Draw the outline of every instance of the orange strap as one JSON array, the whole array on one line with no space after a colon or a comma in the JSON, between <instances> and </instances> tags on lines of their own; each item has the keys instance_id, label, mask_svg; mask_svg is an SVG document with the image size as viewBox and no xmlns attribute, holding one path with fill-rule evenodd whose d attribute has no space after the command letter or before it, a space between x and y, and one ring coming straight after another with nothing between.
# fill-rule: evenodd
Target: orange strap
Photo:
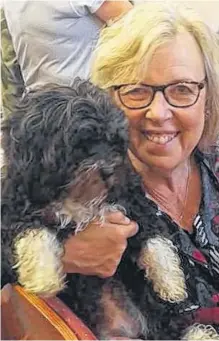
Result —
<instances>
[{"instance_id":1,"label":"orange strap","mask_svg":"<svg viewBox=\"0 0 219 341\"><path fill-rule=\"evenodd\" d=\"M77 336L73 332L64 321L60 318L58 314L51 309L41 298L33 294L27 292L20 286L15 284L14 289L22 296L36 308L60 333L63 337L64 340L78 340Z\"/></svg>"},{"instance_id":2,"label":"orange strap","mask_svg":"<svg viewBox=\"0 0 219 341\"><path fill-rule=\"evenodd\" d=\"M90 329L82 322L82 320L75 315L70 308L63 303L63 301L56 297L52 297L50 298L43 298L44 301L61 317L70 328L70 329L74 331L79 341L80 340L97 340L97 339Z\"/></svg>"}]
</instances>

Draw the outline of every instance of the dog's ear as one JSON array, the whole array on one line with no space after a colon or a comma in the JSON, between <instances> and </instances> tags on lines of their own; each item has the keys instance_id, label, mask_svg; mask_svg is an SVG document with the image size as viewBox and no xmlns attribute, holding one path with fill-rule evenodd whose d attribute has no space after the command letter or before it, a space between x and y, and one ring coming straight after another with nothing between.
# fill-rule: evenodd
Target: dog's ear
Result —
<instances>
[{"instance_id":1,"label":"dog's ear","mask_svg":"<svg viewBox=\"0 0 219 341\"><path fill-rule=\"evenodd\" d=\"M23 120L26 116L26 111L24 107L19 105L11 115L6 119L2 123L1 129L2 133L2 146L4 153L4 159L7 171L7 174L10 174L10 178L14 179L16 178L15 174L20 178L21 173L23 176L28 167L33 155L30 154L30 150L24 142L25 136L22 135L23 132L22 125Z\"/></svg>"},{"instance_id":2,"label":"dog's ear","mask_svg":"<svg viewBox=\"0 0 219 341\"><path fill-rule=\"evenodd\" d=\"M62 103L55 93L44 89L25 96L17 109L2 125L2 145L4 150L7 170L7 177L13 180L14 191L21 192L31 200L44 203L54 199L58 187L63 185L63 179L66 175L62 173L65 166L62 167L62 159L61 152L65 145L63 130L65 129L59 121L62 113Z\"/></svg>"}]
</instances>

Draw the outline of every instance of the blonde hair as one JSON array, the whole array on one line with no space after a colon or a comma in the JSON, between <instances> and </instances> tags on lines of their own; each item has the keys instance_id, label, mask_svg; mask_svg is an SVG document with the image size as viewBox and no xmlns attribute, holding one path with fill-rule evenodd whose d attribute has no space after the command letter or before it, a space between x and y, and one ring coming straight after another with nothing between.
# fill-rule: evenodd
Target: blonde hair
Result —
<instances>
[{"instance_id":1,"label":"blonde hair","mask_svg":"<svg viewBox=\"0 0 219 341\"><path fill-rule=\"evenodd\" d=\"M216 142L219 134L219 47L217 34L212 31L194 11L181 5L170 5L160 2L138 4L119 20L110 26L103 29L94 56L91 78L92 82L102 88L107 89L120 84L140 82L143 80L147 66L155 50L161 45L174 39L177 34L183 31L189 32L195 39L199 47L203 57L207 82L207 95L206 110L211 113L205 124L203 135L200 142L200 148L205 149Z\"/></svg>"}]
</instances>

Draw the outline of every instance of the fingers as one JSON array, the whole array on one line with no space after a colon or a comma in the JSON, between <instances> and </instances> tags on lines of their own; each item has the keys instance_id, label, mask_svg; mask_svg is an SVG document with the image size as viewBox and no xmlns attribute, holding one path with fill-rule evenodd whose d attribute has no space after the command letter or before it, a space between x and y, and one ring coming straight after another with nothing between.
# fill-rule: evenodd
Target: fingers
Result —
<instances>
[{"instance_id":1,"label":"fingers","mask_svg":"<svg viewBox=\"0 0 219 341\"><path fill-rule=\"evenodd\" d=\"M123 238L128 238L133 236L137 233L139 228L137 223L136 223L132 221L121 212L119 211L117 212L115 212L107 214L105 226L107 227L107 226L112 228L111 224L116 224L117 229L119 230L118 233L120 233Z\"/></svg>"},{"instance_id":2,"label":"fingers","mask_svg":"<svg viewBox=\"0 0 219 341\"><path fill-rule=\"evenodd\" d=\"M105 221L108 223L116 224L127 225L130 223L130 219L124 215L121 211L116 211L118 212L114 212L108 213L105 217Z\"/></svg>"},{"instance_id":3,"label":"fingers","mask_svg":"<svg viewBox=\"0 0 219 341\"><path fill-rule=\"evenodd\" d=\"M137 223L132 221L129 225L125 226L127 227L123 229L123 232L125 232L125 234L127 237L128 238L132 237L133 236L138 232L139 228Z\"/></svg>"}]
</instances>

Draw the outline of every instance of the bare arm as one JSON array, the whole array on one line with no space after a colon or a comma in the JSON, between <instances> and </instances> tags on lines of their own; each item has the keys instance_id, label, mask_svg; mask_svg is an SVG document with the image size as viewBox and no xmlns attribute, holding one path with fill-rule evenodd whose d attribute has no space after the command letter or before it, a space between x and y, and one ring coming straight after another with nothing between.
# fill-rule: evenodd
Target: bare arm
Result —
<instances>
[{"instance_id":1,"label":"bare arm","mask_svg":"<svg viewBox=\"0 0 219 341\"><path fill-rule=\"evenodd\" d=\"M120 16L128 12L133 6L130 1L126 0L114 1L108 0L107 0L103 2L103 3L100 7L95 13L95 14L101 21L106 22L110 20Z\"/></svg>"}]
</instances>

